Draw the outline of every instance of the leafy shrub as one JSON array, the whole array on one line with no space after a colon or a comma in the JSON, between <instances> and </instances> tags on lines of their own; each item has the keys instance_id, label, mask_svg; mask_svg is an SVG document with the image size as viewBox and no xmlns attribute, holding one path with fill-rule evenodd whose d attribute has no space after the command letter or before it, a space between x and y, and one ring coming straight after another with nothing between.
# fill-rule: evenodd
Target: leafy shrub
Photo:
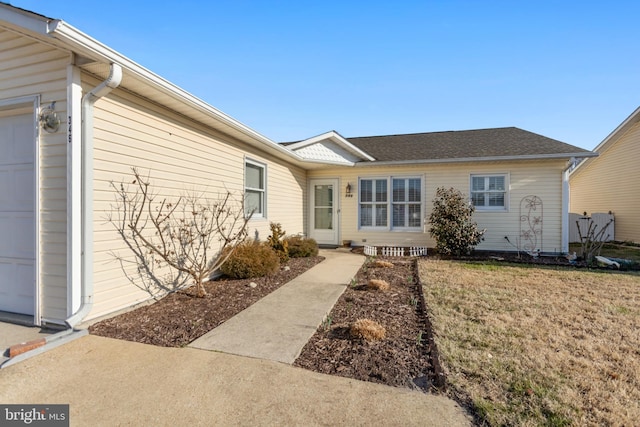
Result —
<instances>
[{"instance_id":1,"label":"leafy shrub","mask_svg":"<svg viewBox=\"0 0 640 427\"><path fill-rule=\"evenodd\" d=\"M245 241L234 248L232 253L220 268L223 274L235 279L241 279L259 277L271 275L277 272L280 266L278 255L267 245L254 241Z\"/></svg>"},{"instance_id":2,"label":"leafy shrub","mask_svg":"<svg viewBox=\"0 0 640 427\"><path fill-rule=\"evenodd\" d=\"M433 201L433 210L429 218L430 227L429 232L436 240L436 247L439 253L446 255L453 255L458 256L468 254L481 240L486 230L478 230L477 225L472 219L475 208L470 202L458 189L439 187L436 192L436 197Z\"/></svg>"},{"instance_id":3,"label":"leafy shrub","mask_svg":"<svg viewBox=\"0 0 640 427\"><path fill-rule=\"evenodd\" d=\"M289 260L289 255L288 242L282 238L287 234L282 228L281 223L276 223L270 222L271 235L267 239L268 245L275 251L278 256L281 263L285 263Z\"/></svg>"},{"instance_id":4,"label":"leafy shrub","mask_svg":"<svg viewBox=\"0 0 640 427\"><path fill-rule=\"evenodd\" d=\"M318 255L318 245L316 241L311 238L307 238L300 236L290 236L285 239L285 241L288 245L289 256L293 258L304 257L312 257Z\"/></svg>"}]
</instances>

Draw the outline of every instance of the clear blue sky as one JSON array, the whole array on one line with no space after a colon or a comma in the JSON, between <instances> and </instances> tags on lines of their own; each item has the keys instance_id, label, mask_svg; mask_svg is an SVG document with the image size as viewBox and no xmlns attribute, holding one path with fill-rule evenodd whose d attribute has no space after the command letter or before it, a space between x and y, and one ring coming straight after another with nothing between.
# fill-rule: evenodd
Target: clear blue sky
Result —
<instances>
[{"instance_id":1,"label":"clear blue sky","mask_svg":"<svg viewBox=\"0 0 640 427\"><path fill-rule=\"evenodd\" d=\"M188 1L74 1L10 0L13 5L65 21L275 141L294 141L335 129L345 137L515 126L591 150L640 105L640 1L470 1L443 0L405 1L248 1L236 0Z\"/></svg>"}]
</instances>

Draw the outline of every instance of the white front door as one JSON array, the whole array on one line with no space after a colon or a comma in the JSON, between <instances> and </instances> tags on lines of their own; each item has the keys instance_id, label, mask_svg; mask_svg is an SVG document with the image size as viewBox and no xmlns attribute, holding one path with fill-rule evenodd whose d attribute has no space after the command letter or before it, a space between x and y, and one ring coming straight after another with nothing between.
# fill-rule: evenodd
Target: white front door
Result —
<instances>
[{"instance_id":1,"label":"white front door","mask_svg":"<svg viewBox=\"0 0 640 427\"><path fill-rule=\"evenodd\" d=\"M0 311L34 315L35 265L36 253L35 224L34 147L34 123L33 114L10 115L6 110L0 117Z\"/></svg>"},{"instance_id":2,"label":"white front door","mask_svg":"<svg viewBox=\"0 0 640 427\"><path fill-rule=\"evenodd\" d=\"M339 202L338 179L312 179L310 183L310 237L314 238L319 244L334 245L338 245L339 223Z\"/></svg>"}]
</instances>

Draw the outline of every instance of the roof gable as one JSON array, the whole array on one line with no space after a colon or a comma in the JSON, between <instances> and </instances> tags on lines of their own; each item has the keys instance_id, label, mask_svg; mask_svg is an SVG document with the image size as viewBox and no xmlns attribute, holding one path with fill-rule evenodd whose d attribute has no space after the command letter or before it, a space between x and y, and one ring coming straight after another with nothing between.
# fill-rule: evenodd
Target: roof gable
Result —
<instances>
[{"instance_id":1,"label":"roof gable","mask_svg":"<svg viewBox=\"0 0 640 427\"><path fill-rule=\"evenodd\" d=\"M335 131L330 131L312 138L287 145L288 148L303 158L308 160L326 162L334 164L339 164L352 165L357 162L362 161L371 161L375 160L374 158L348 141Z\"/></svg>"}]
</instances>

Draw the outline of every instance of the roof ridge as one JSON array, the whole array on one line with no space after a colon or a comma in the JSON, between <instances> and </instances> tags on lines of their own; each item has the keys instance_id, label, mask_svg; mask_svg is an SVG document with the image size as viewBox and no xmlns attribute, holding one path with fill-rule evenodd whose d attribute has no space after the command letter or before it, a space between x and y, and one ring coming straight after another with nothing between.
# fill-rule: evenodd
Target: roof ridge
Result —
<instances>
[{"instance_id":1,"label":"roof ridge","mask_svg":"<svg viewBox=\"0 0 640 427\"><path fill-rule=\"evenodd\" d=\"M453 133L473 132L482 131L487 131L507 129L517 129L525 131L524 129L521 129L514 126L504 126L506 127L485 128L458 130L439 131L427 132L401 133L397 134L376 135L360 136L355 136L347 137L346 140L353 139L376 138L384 137L405 136L425 135L428 134Z\"/></svg>"}]
</instances>

